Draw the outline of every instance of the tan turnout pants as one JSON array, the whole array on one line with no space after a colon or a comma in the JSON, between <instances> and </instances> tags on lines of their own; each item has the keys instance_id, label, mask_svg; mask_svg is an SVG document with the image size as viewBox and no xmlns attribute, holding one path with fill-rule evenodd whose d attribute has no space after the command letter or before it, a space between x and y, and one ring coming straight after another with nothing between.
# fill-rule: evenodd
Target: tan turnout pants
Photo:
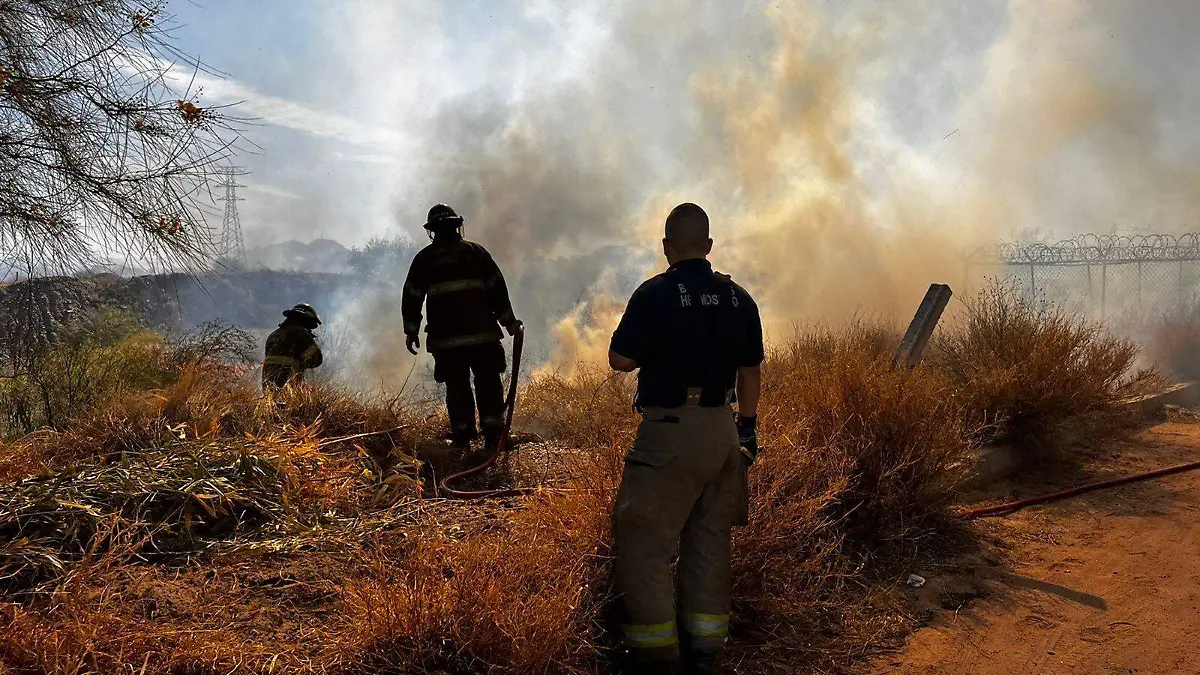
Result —
<instances>
[{"instance_id":1,"label":"tan turnout pants","mask_svg":"<svg viewBox=\"0 0 1200 675\"><path fill-rule=\"evenodd\" d=\"M633 449L628 453L614 511L615 582L622 608L622 633L634 660L679 660L681 638L689 651L715 653L723 646L727 633L731 590L730 567L730 540L739 480L738 438L731 408L687 406L673 409L645 408ZM679 553L680 604L675 603L671 564L677 545Z\"/></svg>"}]
</instances>

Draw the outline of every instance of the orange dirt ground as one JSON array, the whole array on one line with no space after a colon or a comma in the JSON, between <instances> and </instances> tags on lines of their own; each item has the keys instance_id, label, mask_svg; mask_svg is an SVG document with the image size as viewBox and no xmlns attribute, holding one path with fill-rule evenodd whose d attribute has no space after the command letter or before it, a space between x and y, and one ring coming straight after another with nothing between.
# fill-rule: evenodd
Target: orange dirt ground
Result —
<instances>
[{"instance_id":1,"label":"orange dirt ground","mask_svg":"<svg viewBox=\"0 0 1200 675\"><path fill-rule=\"evenodd\" d=\"M986 539L999 546L1006 565L963 566L942 578L932 570L924 587L914 592L919 603L941 607L902 649L876 660L871 667L875 673L1200 673L1200 475L1199 471L1098 492L1028 510L983 524ZM987 489L981 497L993 500L1019 499L1097 481L1200 459L1200 423L1175 421L1158 424L1126 440L1087 452L1078 467L1067 471L1027 470L1020 479Z\"/></svg>"}]
</instances>

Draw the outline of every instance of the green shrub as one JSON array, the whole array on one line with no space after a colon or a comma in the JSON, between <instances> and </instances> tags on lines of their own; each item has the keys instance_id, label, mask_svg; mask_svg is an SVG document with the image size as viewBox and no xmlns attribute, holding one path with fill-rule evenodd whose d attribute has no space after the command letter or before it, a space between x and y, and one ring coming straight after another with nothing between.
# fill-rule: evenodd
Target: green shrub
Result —
<instances>
[{"instance_id":1,"label":"green shrub","mask_svg":"<svg viewBox=\"0 0 1200 675\"><path fill-rule=\"evenodd\" d=\"M164 366L165 343L161 337L149 331L132 314L104 311L90 316L64 329L58 340L50 344L30 346L20 352L12 351L5 356L10 375L0 380L0 434L10 438L28 433L39 428L64 429L77 416L86 414L121 390L139 391L162 387L174 378Z\"/></svg>"}]
</instances>

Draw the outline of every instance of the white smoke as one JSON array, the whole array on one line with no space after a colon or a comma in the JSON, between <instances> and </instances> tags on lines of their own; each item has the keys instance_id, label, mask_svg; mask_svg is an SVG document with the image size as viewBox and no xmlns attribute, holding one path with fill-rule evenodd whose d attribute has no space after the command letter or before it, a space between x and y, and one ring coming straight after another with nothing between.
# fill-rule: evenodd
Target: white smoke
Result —
<instances>
[{"instance_id":1,"label":"white smoke","mask_svg":"<svg viewBox=\"0 0 1200 675\"><path fill-rule=\"evenodd\" d=\"M930 281L962 282L962 251L1030 227L1064 235L1123 226L1169 231L1194 227L1200 134L1190 120L1200 96L1194 79L1200 48L1191 37L1200 6L1184 0L1136 4L1113 0L846 3L782 2L719 3L614 1L494 3L344 1L327 7L328 40L335 46L339 105L372 124L405 130L413 147L358 154L359 212L372 215L353 226L375 234L403 231L417 237L427 206L444 200L466 216L468 235L489 247L503 268L539 353L560 363L599 354L614 315L638 278L655 270L662 218L674 203L697 200L713 217L717 265L751 289L776 327L799 317L837 318L858 311L908 311ZM398 331L399 299L393 290L356 299L334 318L359 334L363 360L388 384L406 377L410 366Z\"/></svg>"}]
</instances>

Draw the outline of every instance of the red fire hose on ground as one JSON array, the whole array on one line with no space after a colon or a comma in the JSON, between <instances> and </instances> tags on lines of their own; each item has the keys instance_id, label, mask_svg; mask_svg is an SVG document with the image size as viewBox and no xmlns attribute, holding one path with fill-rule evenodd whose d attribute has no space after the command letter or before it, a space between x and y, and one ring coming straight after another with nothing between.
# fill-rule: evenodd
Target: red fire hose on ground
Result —
<instances>
[{"instance_id":1,"label":"red fire hose on ground","mask_svg":"<svg viewBox=\"0 0 1200 675\"><path fill-rule=\"evenodd\" d=\"M512 450L510 434L516 399L524 337L524 326L518 326L514 339L512 355L512 372L506 402L506 417L500 441L495 451L483 462L476 466L449 476L440 481L440 487L443 493L452 497L465 499L478 498L491 498L516 495L528 491L528 488L484 489L486 490L461 490L450 487L453 482L481 473L496 463L499 458Z\"/></svg>"},{"instance_id":2,"label":"red fire hose on ground","mask_svg":"<svg viewBox=\"0 0 1200 675\"><path fill-rule=\"evenodd\" d=\"M1200 469L1200 461L1198 461L1087 485L1051 494L967 511L956 514L958 518L966 520L988 517L998 517L1010 515L1026 507L1063 500L1093 491L1104 489Z\"/></svg>"}]
</instances>

